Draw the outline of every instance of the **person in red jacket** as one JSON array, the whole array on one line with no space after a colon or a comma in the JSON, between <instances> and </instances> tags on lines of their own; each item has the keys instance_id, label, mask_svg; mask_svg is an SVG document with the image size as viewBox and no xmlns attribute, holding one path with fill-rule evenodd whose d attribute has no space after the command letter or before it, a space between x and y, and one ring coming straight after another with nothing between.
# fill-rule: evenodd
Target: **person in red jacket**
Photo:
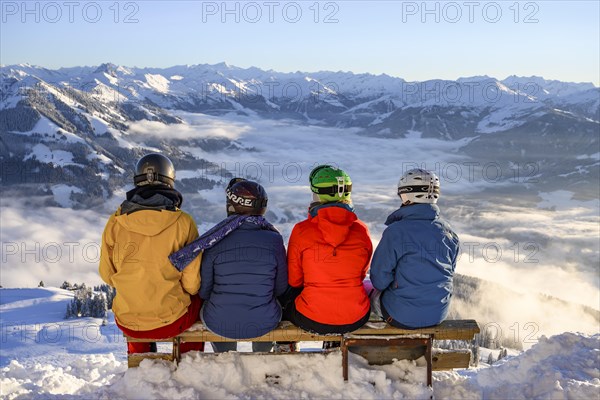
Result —
<instances>
[{"instance_id":1,"label":"person in red jacket","mask_svg":"<svg viewBox=\"0 0 600 400\"><path fill-rule=\"evenodd\" d=\"M285 304L284 318L305 330L321 334L340 334L358 329L368 321L370 313L370 302L362 283L368 271L373 250L367 226L357 218L352 205L351 196L352 183L349 176L343 170L327 165L321 165L313 170L310 175L310 183L313 194L313 202L310 207L308 219L296 224L292 231L288 246L288 280L293 292L300 293L294 300Z\"/></svg>"}]
</instances>

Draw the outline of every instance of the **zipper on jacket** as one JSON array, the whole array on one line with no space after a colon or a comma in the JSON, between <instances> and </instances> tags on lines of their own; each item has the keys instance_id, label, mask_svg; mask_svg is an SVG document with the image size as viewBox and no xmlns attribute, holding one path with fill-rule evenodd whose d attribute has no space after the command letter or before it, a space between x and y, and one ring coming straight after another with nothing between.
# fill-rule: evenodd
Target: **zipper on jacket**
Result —
<instances>
[{"instance_id":1,"label":"zipper on jacket","mask_svg":"<svg viewBox=\"0 0 600 400\"><path fill-rule=\"evenodd\" d=\"M337 255L336 248L335 246L333 249L333 256L335 257Z\"/></svg>"}]
</instances>

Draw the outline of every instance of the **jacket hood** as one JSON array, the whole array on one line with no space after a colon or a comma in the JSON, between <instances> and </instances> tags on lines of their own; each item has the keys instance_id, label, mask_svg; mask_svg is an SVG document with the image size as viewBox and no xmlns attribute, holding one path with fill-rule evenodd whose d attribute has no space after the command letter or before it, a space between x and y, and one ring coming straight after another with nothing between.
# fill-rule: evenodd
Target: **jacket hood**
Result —
<instances>
[{"instance_id":1,"label":"jacket hood","mask_svg":"<svg viewBox=\"0 0 600 400\"><path fill-rule=\"evenodd\" d=\"M385 225L389 225L395 222L402 220L433 220L438 218L440 210L438 206L434 204L415 204L407 206L403 206L388 216Z\"/></svg>"},{"instance_id":2,"label":"jacket hood","mask_svg":"<svg viewBox=\"0 0 600 400\"><path fill-rule=\"evenodd\" d=\"M318 209L316 217L309 216L311 222L317 225L325 241L329 244L335 247L343 243L349 234L351 225L357 220L356 214L344 207L327 207L327 208Z\"/></svg>"},{"instance_id":3,"label":"jacket hood","mask_svg":"<svg viewBox=\"0 0 600 400\"><path fill-rule=\"evenodd\" d=\"M137 187L127 192L126 199L121 205L121 214L130 214L142 210L169 210L174 211L181 207L183 199L181 194L176 190L165 185L152 185Z\"/></svg>"},{"instance_id":4,"label":"jacket hood","mask_svg":"<svg viewBox=\"0 0 600 400\"><path fill-rule=\"evenodd\" d=\"M116 222L129 231L137 233L146 236L155 236L159 234L175 223L183 213L180 211L152 210L140 210L140 211L128 214L121 214L121 209L119 209L115 218Z\"/></svg>"}]
</instances>

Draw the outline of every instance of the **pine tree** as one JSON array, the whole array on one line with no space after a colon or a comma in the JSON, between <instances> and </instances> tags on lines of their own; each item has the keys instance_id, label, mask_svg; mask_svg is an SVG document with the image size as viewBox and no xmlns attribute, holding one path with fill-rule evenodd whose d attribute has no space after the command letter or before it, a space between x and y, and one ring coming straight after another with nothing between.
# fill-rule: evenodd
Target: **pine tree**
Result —
<instances>
[{"instance_id":1,"label":"pine tree","mask_svg":"<svg viewBox=\"0 0 600 400\"><path fill-rule=\"evenodd\" d=\"M502 359L507 357L508 353L507 352L507 348L503 347L501 347L500 352L498 356L498 360Z\"/></svg>"},{"instance_id":2,"label":"pine tree","mask_svg":"<svg viewBox=\"0 0 600 400\"><path fill-rule=\"evenodd\" d=\"M73 287L72 286L68 281L64 281L60 287L62 289L69 290Z\"/></svg>"},{"instance_id":3,"label":"pine tree","mask_svg":"<svg viewBox=\"0 0 600 400\"><path fill-rule=\"evenodd\" d=\"M478 366L480 357L480 348L478 345L474 344L471 347L471 351L472 355L471 359L470 366Z\"/></svg>"},{"instance_id":4,"label":"pine tree","mask_svg":"<svg viewBox=\"0 0 600 400\"><path fill-rule=\"evenodd\" d=\"M89 317L106 319L107 316L109 300L112 304L112 300L116 292L113 288L107 285L95 286L95 292L84 284L81 284L75 292L73 300L68 304L65 318Z\"/></svg>"}]
</instances>

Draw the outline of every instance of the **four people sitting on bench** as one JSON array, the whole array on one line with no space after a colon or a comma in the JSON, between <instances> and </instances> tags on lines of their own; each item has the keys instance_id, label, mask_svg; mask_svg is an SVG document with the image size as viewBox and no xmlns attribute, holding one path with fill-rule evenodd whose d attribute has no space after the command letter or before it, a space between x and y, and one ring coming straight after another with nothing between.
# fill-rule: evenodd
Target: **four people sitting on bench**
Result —
<instances>
[{"instance_id":1,"label":"four people sitting on bench","mask_svg":"<svg viewBox=\"0 0 600 400\"><path fill-rule=\"evenodd\" d=\"M339 334L356 330L367 322L372 311L395 327L416 328L439 324L446 317L452 293L452 280L458 252L458 238L447 223L440 219L436 203L439 196L439 179L431 172L419 169L408 171L400 180L397 190L403 205L386 220L387 227L371 263L371 279L375 289L367 293L363 282L368 272L373 250L367 226L356 217L351 199L352 183L345 171L329 165L321 165L312 171L309 178L313 198L307 218L293 228L288 245L287 258L281 235L264 217L267 205L267 193L258 183L235 177L226 188L227 218L197 239L196 228L188 215L179 210L181 195L172 188L176 173L169 161L165 170L160 162L135 173L136 189L128 193L128 199L110 219L104 232L100 268L101 277L118 291L112 308L118 325L127 335L138 338L160 338L173 336L188 328L200 316L205 326L214 333L229 339L245 339L264 335L276 327L282 318L305 330L319 334ZM236 350L236 342L212 343L215 352ZM124 243L131 244L137 251L133 254L116 254L116 249ZM132 353L150 351L145 343L131 343L128 351ZM253 342L253 351L270 351L272 343ZM156 315L147 316L150 307L156 307ZM153 154L146 157L162 160L163 155ZM164 309L173 310L173 315L165 315ZM196 294L199 286L201 301Z\"/></svg>"}]
</instances>

